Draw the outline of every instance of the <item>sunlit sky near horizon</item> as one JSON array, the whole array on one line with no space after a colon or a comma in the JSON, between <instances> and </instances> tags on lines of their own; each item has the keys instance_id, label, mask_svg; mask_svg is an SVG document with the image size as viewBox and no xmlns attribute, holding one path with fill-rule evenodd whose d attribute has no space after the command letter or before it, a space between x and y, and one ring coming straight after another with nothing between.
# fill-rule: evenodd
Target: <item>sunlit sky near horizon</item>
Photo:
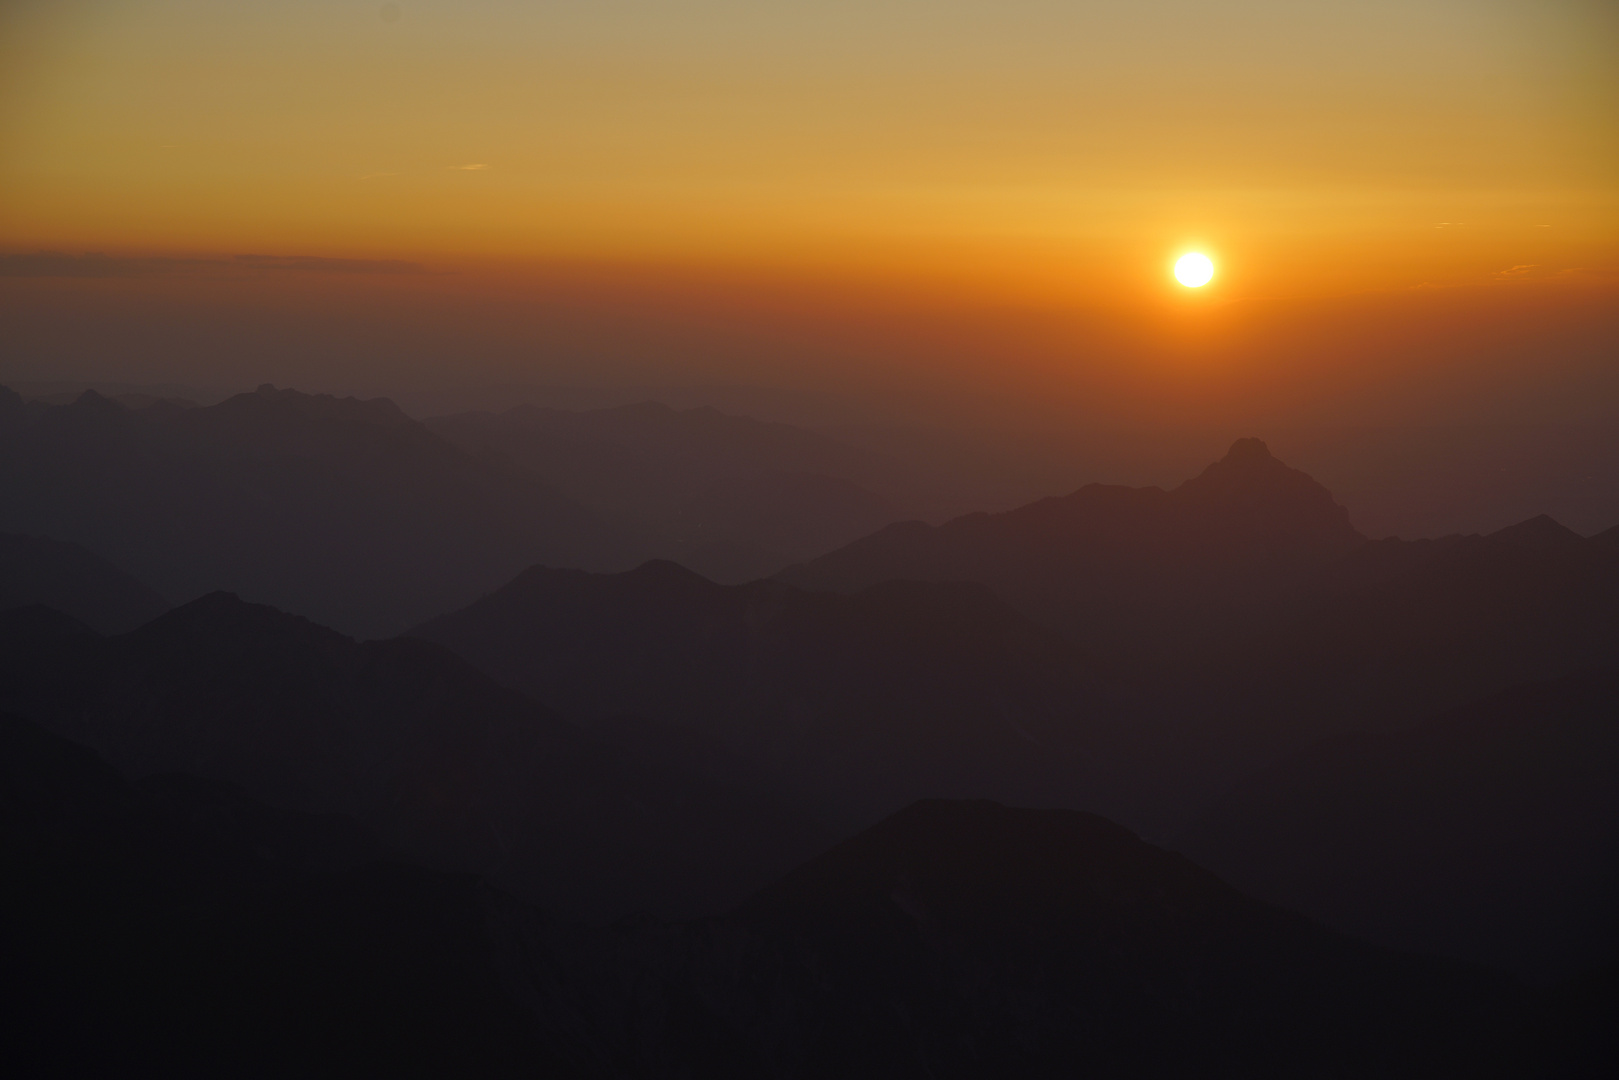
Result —
<instances>
[{"instance_id":1,"label":"sunlit sky near horizon","mask_svg":"<svg viewBox=\"0 0 1619 1080\"><path fill-rule=\"evenodd\" d=\"M23 247L523 258L572 257L865 265L961 253L972 261L1102 262L1110 275L1158 275L1175 248L1221 248L1239 286L1266 281L1265 261L1340 288L1610 257L1619 232L1619 17L1610 5L1569 0L1373 0L1351 4L1283 0L1075 2L633 0L324 2L305 0L27 0L5 6L0 243Z\"/></svg>"},{"instance_id":2,"label":"sunlit sky near horizon","mask_svg":"<svg viewBox=\"0 0 1619 1080\"><path fill-rule=\"evenodd\" d=\"M445 278L290 287L254 286L253 302L302 319L380 353L371 331L310 314L348 287L351 307L421 320L409 341L466 342L462 355L533 356L535 340L567 340L574 357L658 348L655 328L637 345L592 346L591 328L543 332L513 275L622 267L676 284L710 275L713 326L751 326L745 347L689 335L669 356L809 356L819 333L846 343L816 355L873 355L909 316L873 292L835 331L814 322L826 290L880 288L1056 311L1089 305L1145 341L1176 338L1164 312L1239 303L1315 302L1433 288L1571 290L1595 319L1619 288L1619 6L1600 0L1139 0L1089 3L1052 0L549 0L11 0L0 4L0 258L50 253L209 258L251 254L417 262ZM51 284L37 262L12 264L13 317L35 360L66 327L108 339L129 332L109 311L180 311L227 301L188 285ZM1404 300L1398 314L1332 317L1382 334L1501 350L1511 333L1454 315L1425 317ZM1558 301L1536 298L1508 329L1525 337L1572 324ZM791 318L759 313L778 301L730 300L771 275L800 292ZM1292 350L1322 334L1256 308L1246 319ZM1206 251L1220 269L1204 289L1175 285L1175 258ZM629 310L600 288L591 301L603 326ZM1577 331L1582 357L1605 349L1605 328ZM1059 333L1048 367L1081 349ZM957 350L963 335L912 320ZM1109 329L1086 338L1086 356L1101 356ZM662 308L689 322L687 300L664 298ZM1508 319L1493 299L1461 307ZM46 326L45 310L76 313Z\"/></svg>"}]
</instances>

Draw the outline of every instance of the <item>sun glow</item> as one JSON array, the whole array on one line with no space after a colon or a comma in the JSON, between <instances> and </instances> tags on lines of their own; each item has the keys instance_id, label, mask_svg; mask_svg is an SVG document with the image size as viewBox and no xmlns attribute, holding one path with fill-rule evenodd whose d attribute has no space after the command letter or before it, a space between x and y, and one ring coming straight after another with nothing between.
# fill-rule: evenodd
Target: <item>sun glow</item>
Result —
<instances>
[{"instance_id":1,"label":"sun glow","mask_svg":"<svg viewBox=\"0 0 1619 1080\"><path fill-rule=\"evenodd\" d=\"M1196 288L1205 285L1212 279L1214 268L1210 258L1198 253L1189 253L1181 257L1175 264L1174 275L1181 284L1190 288Z\"/></svg>"}]
</instances>

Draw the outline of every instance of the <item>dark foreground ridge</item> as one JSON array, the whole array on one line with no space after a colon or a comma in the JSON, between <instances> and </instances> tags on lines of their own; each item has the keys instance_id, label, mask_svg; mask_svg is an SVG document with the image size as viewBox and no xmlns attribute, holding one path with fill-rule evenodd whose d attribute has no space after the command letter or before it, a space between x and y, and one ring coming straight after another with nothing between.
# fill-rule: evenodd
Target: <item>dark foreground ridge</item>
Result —
<instances>
[{"instance_id":1,"label":"dark foreground ridge","mask_svg":"<svg viewBox=\"0 0 1619 1080\"><path fill-rule=\"evenodd\" d=\"M1368 941L1477 959L1545 981L1569 976L1597 960L1619 955L1619 670L1594 670L1515 688L1401 730L1362 733L1323 742L1240 785L1181 837L1177 846L1251 894L1300 910Z\"/></svg>"},{"instance_id":2,"label":"dark foreground ridge","mask_svg":"<svg viewBox=\"0 0 1619 1080\"><path fill-rule=\"evenodd\" d=\"M922 802L811 861L725 918L671 925L640 919L597 930L550 919L468 875L443 874L380 857L374 841L343 819L274 812L230 787L169 775L129 784L90 752L12 717L0 724L7 1059L29 1062L28 1075L310 1076L811 1077L1573 1076L1601 1030L1576 1022L1601 1007L1603 986L1594 982L1540 998L1465 966L1380 951L1243 897L1195 866L1099 818L1071 812L1013 810L988 802Z\"/></svg>"}]
</instances>

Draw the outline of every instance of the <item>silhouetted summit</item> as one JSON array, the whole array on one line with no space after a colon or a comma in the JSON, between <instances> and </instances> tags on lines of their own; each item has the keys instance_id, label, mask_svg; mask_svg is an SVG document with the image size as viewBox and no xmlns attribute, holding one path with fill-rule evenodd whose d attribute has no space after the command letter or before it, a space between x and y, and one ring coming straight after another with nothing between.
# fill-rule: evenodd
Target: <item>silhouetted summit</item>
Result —
<instances>
[{"instance_id":1,"label":"silhouetted summit","mask_svg":"<svg viewBox=\"0 0 1619 1080\"><path fill-rule=\"evenodd\" d=\"M1543 514L1490 534L1489 539L1499 542L1550 552L1573 551L1585 545L1585 538Z\"/></svg>"},{"instance_id":2,"label":"silhouetted summit","mask_svg":"<svg viewBox=\"0 0 1619 1080\"><path fill-rule=\"evenodd\" d=\"M1162 655L1193 637L1225 639L1330 564L1366 543L1328 492L1304 474L1277 461L1258 439L1243 439L1223 458L1172 491L1091 484L1065 497L1048 498L1001 514L972 514L932 527L916 522L893 526L778 576L800 586L850 590L891 579L978 581L1030 616L1077 639L1090 654L1136 673L1173 661Z\"/></svg>"},{"instance_id":3,"label":"silhouetted summit","mask_svg":"<svg viewBox=\"0 0 1619 1080\"><path fill-rule=\"evenodd\" d=\"M1347 510L1337 504L1329 491L1305 473L1289 467L1272 456L1266 444L1257 438L1237 439L1224 458L1208 466L1200 475L1184 482L1173 492L1178 498L1194 503L1213 513L1225 515L1252 514L1255 528L1263 527L1275 535L1296 535L1300 542L1313 542L1323 551L1352 549L1361 538L1350 524Z\"/></svg>"}]
</instances>

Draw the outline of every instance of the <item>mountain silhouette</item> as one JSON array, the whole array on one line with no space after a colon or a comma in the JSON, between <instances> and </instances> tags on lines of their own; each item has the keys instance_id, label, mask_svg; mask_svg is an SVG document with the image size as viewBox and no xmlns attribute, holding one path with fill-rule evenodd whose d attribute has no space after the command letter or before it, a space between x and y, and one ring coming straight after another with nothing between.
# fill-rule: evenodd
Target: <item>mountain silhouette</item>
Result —
<instances>
[{"instance_id":1,"label":"mountain silhouette","mask_svg":"<svg viewBox=\"0 0 1619 1080\"><path fill-rule=\"evenodd\" d=\"M1550 979L1619 960L1619 676L1611 668L1524 685L1400 730L1349 735L1308 748L1236 789L1181 838L1177 846L1248 892L1302 911L1349 932L1392 947L1429 949Z\"/></svg>"},{"instance_id":2,"label":"mountain silhouette","mask_svg":"<svg viewBox=\"0 0 1619 1080\"><path fill-rule=\"evenodd\" d=\"M271 809L229 786L174 773L128 782L91 751L12 716L0 715L0 838L3 857L0 985L8 1012L0 1047L12 1067L37 1078L106 1075L225 1076L516 1076L607 1077L615 1074L592 1059L600 1052L568 1027L565 1009L538 1012L514 992L507 972L515 958L489 926L516 911L533 928L549 925L470 875L441 873L399 862L350 820ZM530 963L531 977L547 988L539 965Z\"/></svg>"},{"instance_id":3,"label":"mountain silhouette","mask_svg":"<svg viewBox=\"0 0 1619 1080\"><path fill-rule=\"evenodd\" d=\"M367 636L384 636L490 589L539 559L602 569L633 565L658 549L653 540L548 488L528 475L470 455L439 438L387 402L306 394L265 386L206 408L131 410L87 390L72 406L12 403L0 409L0 529L63 538L97 551L165 595L183 599L223 587Z\"/></svg>"},{"instance_id":4,"label":"mountain silhouette","mask_svg":"<svg viewBox=\"0 0 1619 1080\"><path fill-rule=\"evenodd\" d=\"M922 796L992 795L1051 805L1109 806L1119 793L1113 754L1125 733L1075 649L976 586L891 581L849 596L803 591L771 580L723 587L669 562L651 562L630 573L608 575L535 567L467 608L416 627L410 634L443 644L507 685L520 689L595 730L659 742L660 752L738 784L747 778L792 792L840 826L862 826Z\"/></svg>"},{"instance_id":5,"label":"mountain silhouette","mask_svg":"<svg viewBox=\"0 0 1619 1080\"><path fill-rule=\"evenodd\" d=\"M577 729L521 695L490 681L440 646L415 638L359 643L308 621L217 592L180 607L127 635L105 639L29 608L0 617L0 640L11 640L3 661L3 706L97 750L131 777L178 771L238 785L252 797L292 810L351 816L400 852L435 866L479 872L525 896L585 918L606 918L642 907L675 914L718 909L813 849L823 835L763 797L680 776Z\"/></svg>"},{"instance_id":6,"label":"mountain silhouette","mask_svg":"<svg viewBox=\"0 0 1619 1080\"><path fill-rule=\"evenodd\" d=\"M1488 537L1366 541L1320 485L1273 459L1258 440L1240 440L1225 458L1173 491L1095 486L999 515L972 515L937 527L896 525L781 577L799 582L858 565L837 594L761 581L729 590L668 566L606 576L534 568L473 605L411 631L447 645L496 678L591 724L606 721L661 753L705 764L711 775L763 775L849 811L851 827L920 796L997 797L1021 803L1103 811L1159 837L1184 827L1223 790L1290 751L1340 732L1402 724L1517 683L1577 671L1619 650L1619 548L1569 532L1547 518Z\"/></svg>"},{"instance_id":7,"label":"mountain silhouette","mask_svg":"<svg viewBox=\"0 0 1619 1080\"><path fill-rule=\"evenodd\" d=\"M1075 637L1097 656L1157 653L1151 642L1177 639L1199 625L1218 635L1229 632L1229 624L1365 542L1324 487L1273 458L1259 439L1237 440L1226 457L1172 491L1091 484L1065 497L1048 498L1002 514L971 514L932 528L920 522L898 524L780 575L783 580L806 587L850 590L893 579L980 582L1032 617Z\"/></svg>"},{"instance_id":8,"label":"mountain silhouette","mask_svg":"<svg viewBox=\"0 0 1619 1080\"><path fill-rule=\"evenodd\" d=\"M933 801L915 804L801 867L745 904L735 917L786 953L798 979L794 1011L774 1013L811 1047L784 1073L809 1076L1309 1075L1332 1061L1351 1074L1426 1055L1453 1027L1513 997L1507 985L1439 961L1384 953L1242 896L1205 871L1096 816L1066 811L1012 809L994 803Z\"/></svg>"},{"instance_id":9,"label":"mountain silhouette","mask_svg":"<svg viewBox=\"0 0 1619 1080\"><path fill-rule=\"evenodd\" d=\"M526 1075L663 1080L685 1077L1117 1076L1522 1075L1529 1062L1543 1070L1600 1028L1586 987L1539 1000L1501 979L1453 963L1383 952L1241 896L1195 866L1091 815L1010 809L990 803L921 802L811 860L724 917L673 925L638 918L601 929L560 922L476 879L401 863L350 821L272 810L230 786L169 773L130 783L89 751L13 717L0 716L0 835L9 871L0 884L5 913L6 1053L34 1075Z\"/></svg>"},{"instance_id":10,"label":"mountain silhouette","mask_svg":"<svg viewBox=\"0 0 1619 1080\"><path fill-rule=\"evenodd\" d=\"M165 612L169 606L163 598L138 581L79 545L40 537L0 533L0 610L38 604L57 609L105 633L129 631Z\"/></svg>"},{"instance_id":11,"label":"mountain silhouette","mask_svg":"<svg viewBox=\"0 0 1619 1080\"><path fill-rule=\"evenodd\" d=\"M1254 646L1248 677L1254 699L1269 697L1272 710L1314 715L1322 732L1417 721L1433 713L1516 685L1606 664L1619 653L1619 548L1573 534L1549 518L1537 518L1486 537L1453 537L1430 541L1381 541L1367 545L1330 568L1274 624L1263 644Z\"/></svg>"},{"instance_id":12,"label":"mountain silhouette","mask_svg":"<svg viewBox=\"0 0 1619 1080\"><path fill-rule=\"evenodd\" d=\"M1161 726L1161 741L1193 769L1172 787L1209 793L1277 754L1333 732L1409 721L1517 683L1568 673L1619 650L1619 548L1604 537L1585 539L1543 516L1486 537L1369 541L1353 530L1346 513L1318 483L1275 460L1259 440L1243 439L1220 461L1172 491L1093 486L1004 513L971 515L934 527L915 522L897 525L778 576L802 586L850 590L888 579L975 582L1076 643L1101 677L1129 689L1145 724Z\"/></svg>"}]
</instances>

